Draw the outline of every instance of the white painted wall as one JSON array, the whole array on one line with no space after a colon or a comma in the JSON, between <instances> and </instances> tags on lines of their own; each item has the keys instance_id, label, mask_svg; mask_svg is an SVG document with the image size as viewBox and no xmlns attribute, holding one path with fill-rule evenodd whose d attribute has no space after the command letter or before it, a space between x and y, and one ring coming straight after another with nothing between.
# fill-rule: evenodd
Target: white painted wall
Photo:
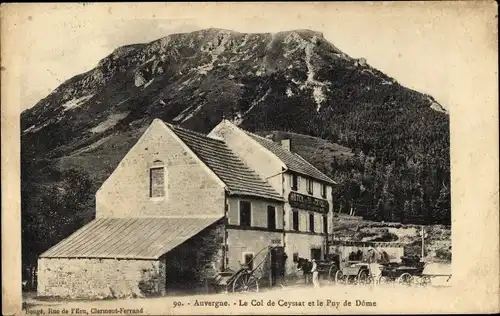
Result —
<instances>
[{"instance_id":1,"label":"white painted wall","mask_svg":"<svg viewBox=\"0 0 500 316\"><path fill-rule=\"evenodd\" d=\"M222 120L207 136L223 139L226 143L246 164L260 175L264 180L268 181L273 188L280 194L282 194L283 186L280 174L285 166L276 156L255 141L242 130L227 120Z\"/></svg>"}]
</instances>

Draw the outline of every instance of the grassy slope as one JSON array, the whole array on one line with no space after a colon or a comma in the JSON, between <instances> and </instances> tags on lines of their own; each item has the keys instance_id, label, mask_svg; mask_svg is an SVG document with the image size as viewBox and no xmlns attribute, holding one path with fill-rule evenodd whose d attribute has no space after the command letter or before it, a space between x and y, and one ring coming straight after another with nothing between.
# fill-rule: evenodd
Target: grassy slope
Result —
<instances>
[{"instance_id":1,"label":"grassy slope","mask_svg":"<svg viewBox=\"0 0 500 316\"><path fill-rule=\"evenodd\" d=\"M332 142L316 137L291 132L275 131L262 131L256 133L262 136L270 138L277 142L281 141L283 139L287 138L291 140L291 150L299 154L300 155L320 170L326 173L331 169L330 164L334 157L341 161L344 159L354 156L352 150L348 148Z\"/></svg>"}]
</instances>

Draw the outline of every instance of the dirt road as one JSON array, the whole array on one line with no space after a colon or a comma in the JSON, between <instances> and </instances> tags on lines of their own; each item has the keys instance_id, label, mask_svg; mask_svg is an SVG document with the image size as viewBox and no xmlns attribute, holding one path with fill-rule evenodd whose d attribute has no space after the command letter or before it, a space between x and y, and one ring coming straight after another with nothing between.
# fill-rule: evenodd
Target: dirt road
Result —
<instances>
[{"instance_id":1,"label":"dirt road","mask_svg":"<svg viewBox=\"0 0 500 316\"><path fill-rule=\"evenodd\" d=\"M320 313L325 314L354 313L359 314L387 312L402 312L407 311L408 305L412 305L418 301L419 309L413 312L434 312L445 311L446 304L443 300L449 299L454 296L450 294L451 288L427 287L408 287L397 285L362 286L358 285L323 285L319 290L308 286L280 288L262 291L258 293L194 295L184 296L169 296L154 298L89 301L41 301L31 298L24 300L28 307L25 313L29 315L167 315L198 314L218 315L227 314L260 314L264 313L281 314L316 314Z\"/></svg>"}]
</instances>

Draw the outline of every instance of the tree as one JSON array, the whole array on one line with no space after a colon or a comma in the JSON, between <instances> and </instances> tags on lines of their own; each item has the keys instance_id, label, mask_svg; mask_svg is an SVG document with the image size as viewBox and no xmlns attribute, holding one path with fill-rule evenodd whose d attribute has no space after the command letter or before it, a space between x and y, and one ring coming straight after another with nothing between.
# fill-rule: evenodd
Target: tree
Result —
<instances>
[{"instance_id":1,"label":"tree","mask_svg":"<svg viewBox=\"0 0 500 316\"><path fill-rule=\"evenodd\" d=\"M91 181L85 173L75 170L70 170L60 173L56 169L51 173L60 175L60 181L48 186L41 186L34 182L28 182L23 185L21 195L23 203L22 214L22 248L23 266L27 268L35 266L38 256L43 252L69 235L84 224L89 218L89 214L93 212L93 206L88 205L93 193L91 189Z\"/></svg>"},{"instance_id":2,"label":"tree","mask_svg":"<svg viewBox=\"0 0 500 316\"><path fill-rule=\"evenodd\" d=\"M404 201L403 212L403 217L405 222L410 222L413 220L412 215L411 205L409 201L407 200Z\"/></svg>"},{"instance_id":3,"label":"tree","mask_svg":"<svg viewBox=\"0 0 500 316\"><path fill-rule=\"evenodd\" d=\"M450 191L447 186L443 185L440 191L439 196L435 204L434 209L434 213L436 218L436 222L442 224L448 225L451 224L451 212Z\"/></svg>"}]
</instances>

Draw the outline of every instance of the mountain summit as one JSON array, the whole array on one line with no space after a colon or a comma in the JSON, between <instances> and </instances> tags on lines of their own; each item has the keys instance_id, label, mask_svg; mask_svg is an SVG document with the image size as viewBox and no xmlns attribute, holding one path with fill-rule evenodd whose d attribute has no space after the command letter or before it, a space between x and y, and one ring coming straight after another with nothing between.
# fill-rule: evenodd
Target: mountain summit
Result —
<instances>
[{"instance_id":1,"label":"mountain summit","mask_svg":"<svg viewBox=\"0 0 500 316\"><path fill-rule=\"evenodd\" d=\"M22 115L23 134L46 134L50 132L46 127L60 125L71 131L72 137L86 137L103 132L120 123L127 124L150 115L199 129L201 124L207 123L205 130L220 120L222 114L229 115L239 123L249 120L264 109L269 102L271 94L280 95L284 104L298 96L304 97L302 107L320 114L328 111L330 106L341 107L343 103L351 102L352 93L365 95L368 100L372 96L384 97L385 104L398 101L391 99L395 91L402 88L396 81L371 67L364 58L356 59L348 56L326 40L321 33L308 30L298 30L276 33L246 34L220 29L206 29L190 33L173 34L147 44L128 45L118 48L110 55L100 61L94 69L74 77L64 83ZM418 103L404 105L416 108L427 107L446 112L431 96L425 96L409 91L419 97ZM63 140L46 149L51 150L63 144Z\"/></svg>"},{"instance_id":2,"label":"mountain summit","mask_svg":"<svg viewBox=\"0 0 500 316\"><path fill-rule=\"evenodd\" d=\"M248 34L219 29L206 29L189 33L173 34L149 43L123 46L101 60L95 68L68 80L21 115L23 206L23 217L36 223L45 206L51 218L78 216L78 210L85 209L87 217L92 215L94 193L155 117L200 132L208 132L224 117L251 132L279 131L306 135L322 141L308 141L302 154L321 164L320 169L342 185L337 200L341 209L352 207L365 210L372 218L380 220L449 221L449 118L444 108L430 96L401 86L396 80L370 66L369 59L350 57L325 39L321 33L309 30L297 30L275 33ZM336 147L350 155L335 155ZM74 194L64 200L60 194ZM77 175L78 181L66 182Z\"/></svg>"}]
</instances>

